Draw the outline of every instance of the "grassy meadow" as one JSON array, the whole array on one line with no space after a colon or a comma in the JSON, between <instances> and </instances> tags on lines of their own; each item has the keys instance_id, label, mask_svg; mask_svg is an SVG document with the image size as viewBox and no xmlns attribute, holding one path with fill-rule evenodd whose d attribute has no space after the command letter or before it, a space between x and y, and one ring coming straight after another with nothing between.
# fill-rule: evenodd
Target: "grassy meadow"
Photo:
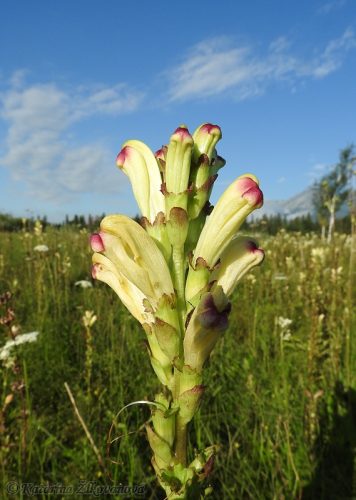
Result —
<instances>
[{"instance_id":1,"label":"grassy meadow","mask_svg":"<svg viewBox=\"0 0 356 500\"><path fill-rule=\"evenodd\" d=\"M259 235L259 243L266 251L265 263L242 280L234 295L229 329L211 357L205 381L207 388L203 403L190 431L190 453L214 443L219 447L210 482L215 487L211 499L356 499L354 457L356 442L356 374L353 306L352 271L350 267L351 237L338 233L329 245L316 234L289 233L282 230L275 236ZM135 405L124 410L116 421L115 416L124 405L137 400L152 400L159 387L147 357L144 333L108 286L91 281L91 253L86 229L67 228L42 230L38 224L34 231L0 232L0 347L17 334L39 331L36 341L12 348L10 354L0 361L0 444L1 498L7 498L6 484L10 481L75 485L81 479L101 484L146 485L145 498L164 499L150 464L151 454L143 426L150 414L148 405ZM83 429L65 388L65 382L70 387L77 408L102 458L101 464ZM106 441L112 423L112 439L119 437L108 449ZM34 250L37 245L47 245L48 251ZM84 287L80 280L89 280L93 287Z\"/></svg>"}]
</instances>

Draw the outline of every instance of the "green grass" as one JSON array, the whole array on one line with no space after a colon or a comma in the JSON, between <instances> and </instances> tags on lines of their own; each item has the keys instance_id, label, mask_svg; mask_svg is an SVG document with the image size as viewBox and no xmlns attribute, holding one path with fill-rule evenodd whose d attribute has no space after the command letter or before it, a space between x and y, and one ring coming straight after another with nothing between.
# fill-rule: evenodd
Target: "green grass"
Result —
<instances>
[{"instance_id":1,"label":"green grass","mask_svg":"<svg viewBox=\"0 0 356 500\"><path fill-rule=\"evenodd\" d=\"M210 478L216 499L351 499L354 471L356 399L355 347L351 333L355 326L352 310L352 272L349 268L351 238L339 234L329 246L316 235L293 235L283 232L259 242L266 250L266 262L242 282L234 295L229 329L211 357L204 382L207 388L201 409L190 429L190 454L211 444L219 445L214 471ZM45 233L0 233L0 293L12 291L12 301L0 308L0 317L10 305L17 316L11 324L20 326L22 333L39 330L37 342L17 348L12 368L0 365L0 445L1 483L5 497L7 481L76 484L80 479L107 484L146 484L146 498L163 498L150 464L151 454L142 425L150 415L148 406L133 406L122 412L114 427L114 436L124 436L112 445L110 455L118 464L106 461L106 439L111 424L120 408L134 400L151 400L160 388L149 364L143 331L126 311L115 294L101 282L88 289L82 289L73 285L77 280L90 279L90 251L86 231L50 230ZM111 473L111 480L105 476L74 412L64 386L65 381L69 384L80 412ZM82 318L88 309L98 316L88 336ZM9 337L9 326L0 325L0 347ZM49 253L41 254L32 249L39 243L48 245ZM292 323L283 330L278 321L279 317L292 319Z\"/></svg>"}]
</instances>

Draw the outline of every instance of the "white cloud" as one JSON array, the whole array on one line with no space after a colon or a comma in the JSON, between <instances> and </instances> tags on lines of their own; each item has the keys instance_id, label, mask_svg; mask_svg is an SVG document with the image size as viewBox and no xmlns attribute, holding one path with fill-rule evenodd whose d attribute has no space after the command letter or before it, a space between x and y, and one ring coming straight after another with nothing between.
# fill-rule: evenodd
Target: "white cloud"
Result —
<instances>
[{"instance_id":1,"label":"white cloud","mask_svg":"<svg viewBox=\"0 0 356 500\"><path fill-rule=\"evenodd\" d=\"M80 88L69 91L61 89L55 84L35 84L28 86L23 86L23 72L18 72L10 79L10 88L0 94L0 118L5 121L8 127L0 164L10 169L13 178L26 182L31 195L42 199L58 201L85 192L96 193L119 190L120 180L114 166L114 159L106 146L98 141L90 144L82 144L77 140L74 145L71 126L90 116L104 115L115 116L136 110L141 101L142 95L131 90L122 84L110 87Z\"/></svg>"},{"instance_id":2,"label":"white cloud","mask_svg":"<svg viewBox=\"0 0 356 500\"><path fill-rule=\"evenodd\" d=\"M320 14L328 14L333 11L337 10L345 6L346 4L346 0L330 0L332 1L325 2L318 8L317 12Z\"/></svg>"},{"instance_id":3,"label":"white cloud","mask_svg":"<svg viewBox=\"0 0 356 500\"><path fill-rule=\"evenodd\" d=\"M352 29L348 28L340 38L332 40L328 43L325 49L317 61L315 61L315 66L312 68L311 75L317 78L322 78L335 71L342 65L345 53L350 50L356 48L356 38Z\"/></svg>"},{"instance_id":4,"label":"white cloud","mask_svg":"<svg viewBox=\"0 0 356 500\"><path fill-rule=\"evenodd\" d=\"M263 93L268 85L278 82L287 82L294 90L296 82L311 78L323 78L335 71L342 65L346 52L356 47L356 38L351 28L345 31L341 37L330 41L325 48L314 56L307 58L300 58L291 53L289 40L285 37L280 37L271 42L265 54L258 54L252 46L246 45L237 46L227 37L214 38L200 43L190 50L185 60L167 73L170 84L169 97L171 101L179 101L195 98L202 98L229 93L239 100L258 95Z\"/></svg>"}]
</instances>

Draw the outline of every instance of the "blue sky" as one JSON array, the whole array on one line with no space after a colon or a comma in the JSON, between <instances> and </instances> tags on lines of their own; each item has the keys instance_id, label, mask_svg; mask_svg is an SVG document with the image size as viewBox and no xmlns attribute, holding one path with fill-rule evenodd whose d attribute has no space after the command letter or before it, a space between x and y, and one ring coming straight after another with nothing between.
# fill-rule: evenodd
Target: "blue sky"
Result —
<instances>
[{"instance_id":1,"label":"blue sky","mask_svg":"<svg viewBox=\"0 0 356 500\"><path fill-rule=\"evenodd\" d=\"M47 214L50 220L62 220L66 214L137 213L128 179L115 167L115 158L123 141L133 138L142 140L155 150L165 143L178 124L186 123L191 132L201 123L207 121L221 125L224 134L217 151L227 160L214 189L215 199L235 177L248 171L256 174L267 199L285 199L303 190L336 161L340 149L356 139L356 0L305 1L279 0L242 2L230 1L164 2L75 0L49 1L3 0L0 23L0 211L26 216Z\"/></svg>"}]
</instances>

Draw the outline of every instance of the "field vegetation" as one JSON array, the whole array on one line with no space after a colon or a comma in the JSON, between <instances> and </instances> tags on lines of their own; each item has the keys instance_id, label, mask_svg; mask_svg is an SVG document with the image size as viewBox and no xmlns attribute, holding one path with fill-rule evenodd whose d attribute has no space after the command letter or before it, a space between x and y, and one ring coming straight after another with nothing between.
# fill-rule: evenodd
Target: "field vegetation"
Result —
<instances>
[{"instance_id":1,"label":"field vegetation","mask_svg":"<svg viewBox=\"0 0 356 500\"><path fill-rule=\"evenodd\" d=\"M287 232L283 229L272 236L261 232L259 242L266 252L265 262L242 281L234 296L229 328L210 359L206 383L208 388L200 411L191 426L190 453L214 443L219 447L211 479L215 499L352 499L355 478L354 455L356 444L356 389L354 293L350 235L337 233L329 244L316 233ZM150 416L146 405L132 405L115 417L122 407L136 400L152 400L159 387L151 369L141 328L129 314L109 287L93 281L90 276L91 256L87 229L71 225L55 228L38 223L31 227L25 226L17 231L0 233L0 449L1 487L6 497L6 484L10 481L74 485L81 479L102 484L146 485L145 498L163 498L150 463L151 452L145 436L144 423ZM96 455L68 396L64 383L69 387L77 408L97 448ZM16 337L35 331L40 333L29 342L16 345ZM112 443L107 447L108 431L112 427Z\"/></svg>"}]
</instances>

